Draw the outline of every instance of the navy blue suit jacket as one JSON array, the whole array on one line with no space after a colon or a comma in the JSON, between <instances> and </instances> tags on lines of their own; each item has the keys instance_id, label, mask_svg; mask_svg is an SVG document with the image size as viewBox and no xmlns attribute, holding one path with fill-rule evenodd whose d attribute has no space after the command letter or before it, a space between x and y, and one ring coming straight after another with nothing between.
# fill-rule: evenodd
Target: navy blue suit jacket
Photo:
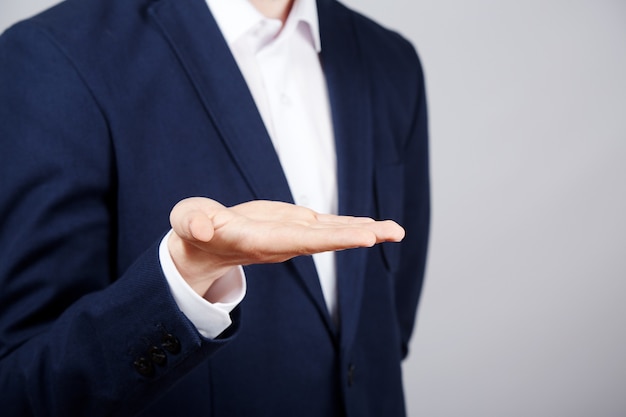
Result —
<instances>
[{"instance_id":1,"label":"navy blue suit jacket","mask_svg":"<svg viewBox=\"0 0 626 417\"><path fill-rule=\"evenodd\" d=\"M233 314L234 324L216 340L205 340L175 306L159 265L156 246L168 228L168 212L177 201L188 196L207 196L229 205L255 199L293 201L278 159L246 84L204 0L70 0L7 31L0 39L0 413L4 416L120 416L141 413L148 416L404 416L401 364L413 326L424 271L429 219L429 198L426 106L421 68L412 46L406 40L332 0L318 0L322 46L321 60L327 80L335 131L340 213L395 219L407 229L403 243L339 252L337 258L340 316L339 326L330 321L311 257L300 257L283 264L246 266L249 294Z\"/></svg>"}]
</instances>

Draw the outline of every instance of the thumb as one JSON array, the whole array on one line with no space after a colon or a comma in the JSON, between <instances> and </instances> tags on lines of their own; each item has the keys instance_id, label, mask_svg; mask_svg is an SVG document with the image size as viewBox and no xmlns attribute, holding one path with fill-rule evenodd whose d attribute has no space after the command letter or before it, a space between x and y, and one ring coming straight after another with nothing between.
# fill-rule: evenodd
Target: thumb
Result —
<instances>
[{"instance_id":1,"label":"thumb","mask_svg":"<svg viewBox=\"0 0 626 417\"><path fill-rule=\"evenodd\" d=\"M170 214L170 223L174 231L180 238L189 242L209 242L213 237L215 232L212 218L216 211L224 207L220 204L210 199L194 197L182 200L174 206Z\"/></svg>"}]
</instances>

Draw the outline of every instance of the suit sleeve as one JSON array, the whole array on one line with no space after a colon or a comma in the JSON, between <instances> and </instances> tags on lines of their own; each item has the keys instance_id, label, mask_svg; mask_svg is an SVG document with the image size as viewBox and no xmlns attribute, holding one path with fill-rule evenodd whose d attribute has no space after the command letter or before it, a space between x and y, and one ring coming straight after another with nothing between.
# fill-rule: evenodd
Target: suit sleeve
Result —
<instances>
[{"instance_id":1,"label":"suit sleeve","mask_svg":"<svg viewBox=\"0 0 626 417\"><path fill-rule=\"evenodd\" d=\"M105 115L80 73L55 42L41 30L27 23L12 28L0 38L0 251L0 408L3 416L71 416L132 415L153 400L228 341L236 331L238 311L234 312L235 323L220 339L211 341L202 337L176 306L160 268L157 242L143 253L127 271L118 272L116 265L116 223L115 160Z\"/></svg>"}]
</instances>

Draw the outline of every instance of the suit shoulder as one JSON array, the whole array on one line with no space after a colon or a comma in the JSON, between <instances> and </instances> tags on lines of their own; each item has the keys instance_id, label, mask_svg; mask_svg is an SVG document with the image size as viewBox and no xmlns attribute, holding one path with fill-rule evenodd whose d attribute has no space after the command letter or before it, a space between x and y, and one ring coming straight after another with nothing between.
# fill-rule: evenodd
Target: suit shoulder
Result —
<instances>
[{"instance_id":1,"label":"suit shoulder","mask_svg":"<svg viewBox=\"0 0 626 417\"><path fill-rule=\"evenodd\" d=\"M113 33L124 31L137 24L137 16L141 16L141 10L146 7L146 0L66 0L49 8L34 16L16 23L5 32L1 37L27 37L37 32L46 35L60 45L65 45L70 49L75 47L84 50L88 48L100 48L107 44L105 39Z\"/></svg>"},{"instance_id":2,"label":"suit shoulder","mask_svg":"<svg viewBox=\"0 0 626 417\"><path fill-rule=\"evenodd\" d=\"M406 66L413 68L418 68L421 72L421 63L415 48L413 44L401 34L396 31L383 26L379 23L364 15L351 9L346 8L352 19L354 29L360 42L363 53L380 62L384 62L391 63L395 65Z\"/></svg>"},{"instance_id":3,"label":"suit shoulder","mask_svg":"<svg viewBox=\"0 0 626 417\"><path fill-rule=\"evenodd\" d=\"M371 80L376 80L371 84L376 100L386 103L386 108L400 114L406 113L403 109L409 111L417 106L416 100L423 93L425 81L422 65L417 52L412 43L396 31L387 28L367 17L342 5L345 13L349 15L349 20L356 39L358 49L363 61L363 70L367 72Z\"/></svg>"}]
</instances>

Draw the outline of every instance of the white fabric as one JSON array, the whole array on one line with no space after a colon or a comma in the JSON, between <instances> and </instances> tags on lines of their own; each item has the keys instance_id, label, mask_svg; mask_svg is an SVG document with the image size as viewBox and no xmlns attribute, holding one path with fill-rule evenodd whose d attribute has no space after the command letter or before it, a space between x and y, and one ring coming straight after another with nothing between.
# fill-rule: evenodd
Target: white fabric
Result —
<instances>
[{"instance_id":1,"label":"white fabric","mask_svg":"<svg viewBox=\"0 0 626 417\"><path fill-rule=\"evenodd\" d=\"M248 85L278 155L295 203L322 213L337 213L336 159L330 108L325 79L318 56L321 47L316 4L315 0L295 0L284 26L280 20L266 18L247 0L206 0ZM332 317L336 319L336 303L337 297L334 252L313 255L327 307Z\"/></svg>"},{"instance_id":2,"label":"white fabric","mask_svg":"<svg viewBox=\"0 0 626 417\"><path fill-rule=\"evenodd\" d=\"M194 291L186 282L177 270L168 250L167 243L169 235L174 232L170 231L161 242L159 248L159 255L162 268L174 299L179 308L194 325L202 336L209 338L215 338L233 323L229 314L242 300L246 291L246 283L242 268L232 268L229 272L214 283L205 297L214 300L221 300L211 303Z\"/></svg>"}]
</instances>

